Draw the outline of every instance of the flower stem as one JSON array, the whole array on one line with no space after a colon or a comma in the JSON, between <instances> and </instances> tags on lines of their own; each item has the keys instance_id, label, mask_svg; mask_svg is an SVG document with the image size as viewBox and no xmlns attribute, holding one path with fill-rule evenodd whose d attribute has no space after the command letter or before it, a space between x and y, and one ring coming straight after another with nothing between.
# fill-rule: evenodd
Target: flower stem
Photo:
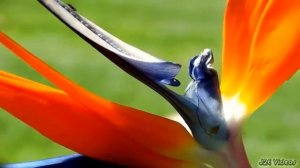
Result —
<instances>
[{"instance_id":1,"label":"flower stem","mask_svg":"<svg viewBox=\"0 0 300 168\"><path fill-rule=\"evenodd\" d=\"M247 157L243 142L241 134L239 128L238 130L232 131L231 137L230 137L228 145L223 149L221 153L222 153L223 157L226 161L228 163L228 167L233 168L251 168L251 166Z\"/></svg>"}]
</instances>

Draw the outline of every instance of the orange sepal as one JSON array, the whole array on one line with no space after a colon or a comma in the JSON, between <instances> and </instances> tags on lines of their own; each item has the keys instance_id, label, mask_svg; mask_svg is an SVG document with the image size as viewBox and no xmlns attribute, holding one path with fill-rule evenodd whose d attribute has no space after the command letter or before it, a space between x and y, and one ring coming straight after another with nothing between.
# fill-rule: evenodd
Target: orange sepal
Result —
<instances>
[{"instance_id":1,"label":"orange sepal","mask_svg":"<svg viewBox=\"0 0 300 168\"><path fill-rule=\"evenodd\" d=\"M290 78L300 67L300 58L297 51L300 47L300 1L294 0L291 1L269 0L254 1L246 0L241 1L237 0L229 0L227 5L224 28L224 46L222 75L221 86L222 95L227 99L235 99L242 103L245 107L244 116L249 116L256 109L267 100L282 83Z\"/></svg>"},{"instance_id":2,"label":"orange sepal","mask_svg":"<svg viewBox=\"0 0 300 168\"><path fill-rule=\"evenodd\" d=\"M260 18L263 10L267 3L267 0L259 0L255 1L251 0L228 0L226 9L224 17L223 30L223 43L222 66L221 87L222 95L228 97L233 97L237 92L243 84L246 77L245 75L247 72L247 68L249 64L249 56L251 43L253 39L254 33Z\"/></svg>"},{"instance_id":3,"label":"orange sepal","mask_svg":"<svg viewBox=\"0 0 300 168\"><path fill-rule=\"evenodd\" d=\"M248 68L247 79L240 93L240 98L242 102L247 102L248 108L248 115L250 114L263 103L287 80L300 68L300 56L299 52L300 46L300 1L296 0L282 1L276 0L274 1L270 1L266 7L255 33L255 38L252 44L250 52L250 61L251 63Z\"/></svg>"}]
</instances>

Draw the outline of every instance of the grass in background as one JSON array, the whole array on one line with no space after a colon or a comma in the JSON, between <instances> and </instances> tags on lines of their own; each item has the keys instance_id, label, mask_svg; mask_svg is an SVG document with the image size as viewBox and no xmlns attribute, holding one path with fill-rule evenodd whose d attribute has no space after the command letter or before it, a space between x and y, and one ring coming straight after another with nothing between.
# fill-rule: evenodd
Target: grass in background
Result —
<instances>
[{"instance_id":1,"label":"grass in background","mask_svg":"<svg viewBox=\"0 0 300 168\"><path fill-rule=\"evenodd\" d=\"M182 81L182 86L174 89L182 93L189 80L187 69L189 59L208 47L213 49L216 61L215 66L220 71L221 59L222 31L222 20L225 1L199 0L182 1L176 0L103 0L99 1L93 0L82 1L78 0L68 0L74 6L85 16L113 34L127 42L158 57L180 63L183 67L178 78ZM107 99L126 105L161 115L167 115L175 110L157 94L122 71L93 49L53 16L36 1L10 0L0 0L0 29L52 66L70 78L86 88ZM247 153L254 168L260 158L287 158L300 159L300 138L299 131L300 107L299 100L300 92L299 88L300 78L299 73L280 88L276 94L248 120L243 130ZM35 131L11 116L4 111L0 111L0 162L21 161L45 158L70 153L70 151L41 136ZM8 71L28 78L37 81L51 85L42 77L15 57L1 46L0 51L0 69Z\"/></svg>"}]
</instances>

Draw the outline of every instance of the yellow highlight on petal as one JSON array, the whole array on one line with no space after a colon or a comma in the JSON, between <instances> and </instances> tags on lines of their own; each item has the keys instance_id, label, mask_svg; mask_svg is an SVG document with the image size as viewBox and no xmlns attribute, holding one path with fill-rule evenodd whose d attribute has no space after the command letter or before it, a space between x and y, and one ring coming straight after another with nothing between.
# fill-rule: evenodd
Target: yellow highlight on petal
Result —
<instances>
[{"instance_id":1,"label":"yellow highlight on petal","mask_svg":"<svg viewBox=\"0 0 300 168\"><path fill-rule=\"evenodd\" d=\"M245 117L247 113L247 109L245 104L240 101L240 99L239 95L234 96L229 98L229 97L222 96L223 106L223 111L225 119L227 123L234 123L242 121L244 117Z\"/></svg>"}]
</instances>

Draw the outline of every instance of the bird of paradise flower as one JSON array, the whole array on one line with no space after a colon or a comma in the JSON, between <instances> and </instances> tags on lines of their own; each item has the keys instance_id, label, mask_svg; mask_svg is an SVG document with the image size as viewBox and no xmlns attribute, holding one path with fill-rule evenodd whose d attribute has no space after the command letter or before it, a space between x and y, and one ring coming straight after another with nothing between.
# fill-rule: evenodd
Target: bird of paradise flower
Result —
<instances>
[{"instance_id":1,"label":"bird of paradise flower","mask_svg":"<svg viewBox=\"0 0 300 168\"><path fill-rule=\"evenodd\" d=\"M178 123L155 115L107 101L82 88L51 68L39 59L16 43L3 33L0 34L0 42L58 87L58 90L0 70L0 107L23 121L54 141L81 154L34 162L7 165L3 167L25 166L26 167L71 165L75 167L84 164L100 165L103 161L131 167L250 167L243 145L240 133L241 125L255 110L267 100L281 84L292 76L300 68L300 62L297 55L297 48L300 43L300 17L296 14L300 7L300 1L292 0L287 2L276 0L249 1L245 0L228 0L224 20L224 34L222 75L220 88L217 73L212 66L213 60L212 50L206 49L191 60L189 72L192 79L184 95L179 95L164 85L178 86L180 82L175 78L180 68L179 64L165 61L152 56L121 41L76 12L74 8L58 0L39 0L43 5L76 33L109 59L125 71L151 88L165 98L179 113L190 128L192 135ZM284 38L285 44L279 41Z\"/></svg>"}]
</instances>

